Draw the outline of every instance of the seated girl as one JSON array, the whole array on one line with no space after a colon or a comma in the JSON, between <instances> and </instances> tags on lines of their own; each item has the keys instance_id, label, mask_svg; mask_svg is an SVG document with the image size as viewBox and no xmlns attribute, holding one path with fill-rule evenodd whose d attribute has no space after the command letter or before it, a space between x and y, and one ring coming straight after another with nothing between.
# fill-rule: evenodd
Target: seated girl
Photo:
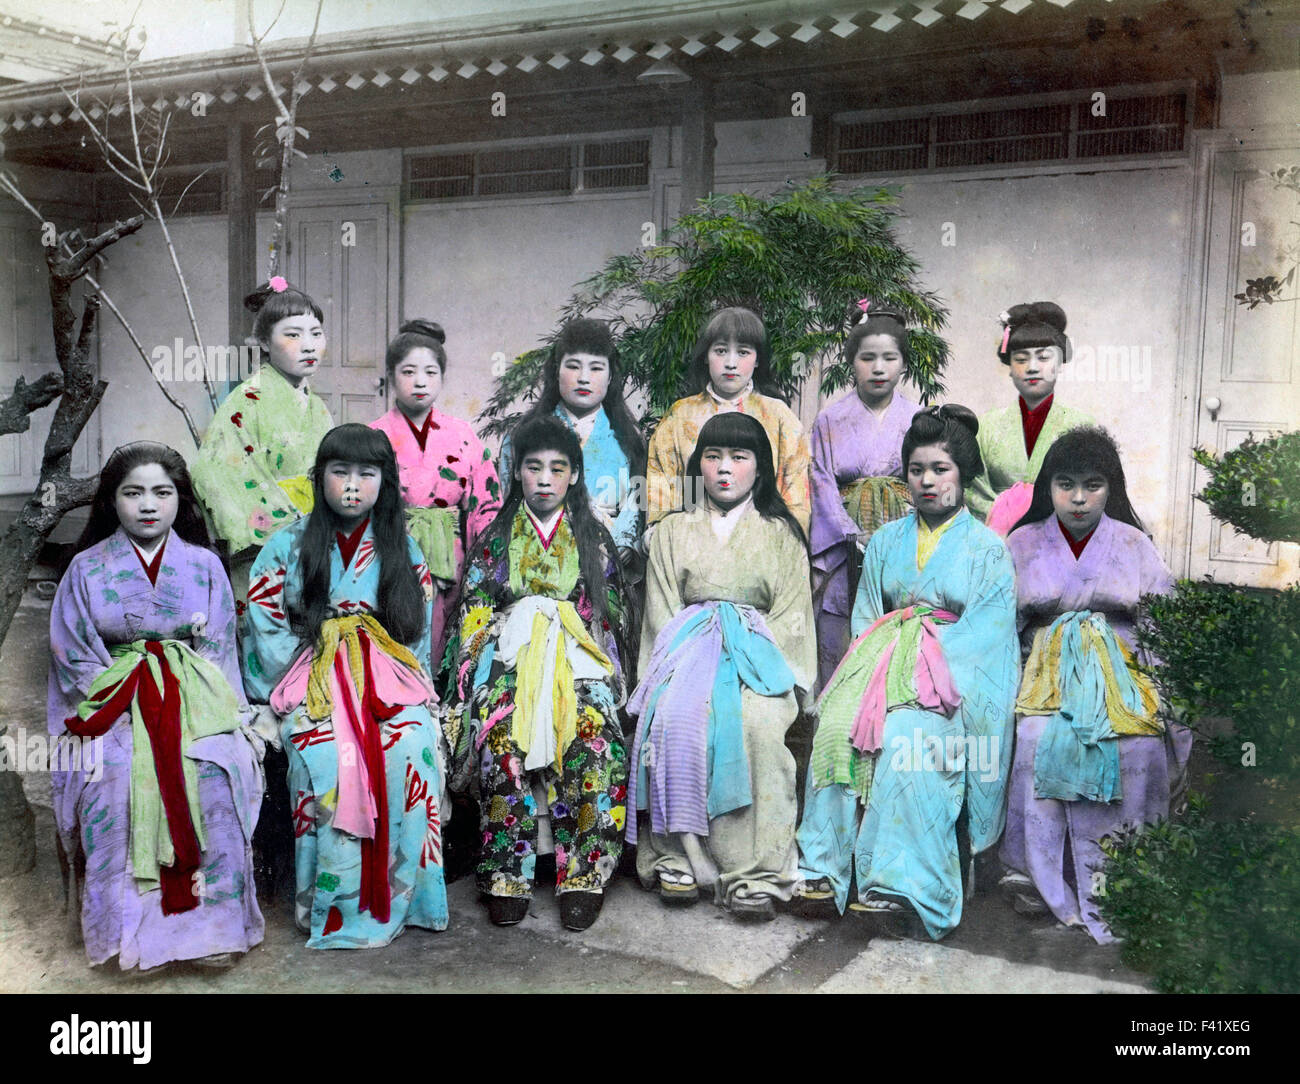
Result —
<instances>
[{"instance_id":1,"label":"seated girl","mask_svg":"<svg viewBox=\"0 0 1300 1084\"><path fill-rule=\"evenodd\" d=\"M449 922L442 858L443 748L430 708L437 701L423 664L429 659L433 584L416 543L406 533L395 457L385 435L358 423L333 428L320 443L313 472L314 507L311 515L276 533L263 548L253 568L242 660L249 699L268 705L280 720L279 734L288 757L288 783L295 838L296 922L310 933L309 948L359 948L386 945L408 925L444 930Z\"/></svg>"},{"instance_id":2,"label":"seated girl","mask_svg":"<svg viewBox=\"0 0 1300 1084\"><path fill-rule=\"evenodd\" d=\"M822 694L799 838L803 897L813 900L833 899L842 914L856 872L859 912L911 921L910 908L931 938L939 939L960 923L963 899L962 849L974 856L992 847L1002 833L1018 669L1014 572L1004 543L964 508L963 485L980 472L976 419L967 408L948 404L916 414L903 441L902 454L914 512L879 529L867 545L852 618L853 643Z\"/></svg>"},{"instance_id":3,"label":"seated girl","mask_svg":"<svg viewBox=\"0 0 1300 1084\"><path fill-rule=\"evenodd\" d=\"M442 412L434 405L443 387L446 368L445 335L440 325L420 319L404 323L386 351L386 364L396 406L369 426L386 434L395 452L409 529L419 545L431 575L440 582L431 628L432 658L424 661L434 677L440 671L448 621L454 616L457 591L464 570L465 552L500 509L500 487L490 454L467 422Z\"/></svg>"},{"instance_id":4,"label":"seated girl","mask_svg":"<svg viewBox=\"0 0 1300 1084\"><path fill-rule=\"evenodd\" d=\"M813 560L819 658L819 687L823 687L848 648L851 603L861 565L861 552L878 526L907 514L911 507L899 452L905 432L920 406L895 392L908 364L906 321L902 312L864 300L858 302L859 318L847 337L843 355L852 365L856 390L823 409L813 425L811 479L812 509L810 541Z\"/></svg>"},{"instance_id":5,"label":"seated girl","mask_svg":"<svg viewBox=\"0 0 1300 1084\"><path fill-rule=\"evenodd\" d=\"M701 887L739 919L772 919L776 900L788 900L797 875L795 761L784 743L801 699L813 684L816 664L807 550L802 531L778 493L769 439L756 418L729 411L705 422L685 471L688 494L700 494L690 509L665 516L652 538L647 575L646 617L641 641L640 684L628 707L639 719L634 745L631 808L646 811L642 824L629 820L628 841L638 843L637 868L641 882L668 903L694 903Z\"/></svg>"},{"instance_id":6,"label":"seated girl","mask_svg":"<svg viewBox=\"0 0 1300 1084\"><path fill-rule=\"evenodd\" d=\"M1006 832L1000 855L1007 872L1000 885L1019 912L1050 912L1063 923L1084 928L1100 943L1113 939L1091 900L1103 858L1097 841L1108 832L1165 818L1181 784L1191 746L1191 731L1164 719L1152 680L1137 668L1135 624L1142 595L1169 593L1173 579L1129 504L1122 466L1113 440L1101 429L1079 428L1062 435L1048 452L1034 487L1033 503L1006 541L1015 564L1022 645L1028 656L1017 705L1016 748L1010 782Z\"/></svg>"},{"instance_id":7,"label":"seated girl","mask_svg":"<svg viewBox=\"0 0 1300 1084\"><path fill-rule=\"evenodd\" d=\"M695 448L702 426L717 414L736 411L755 418L768 436L779 496L806 535L810 517L808 441L798 418L781 397L770 373L770 348L762 320L747 308L724 308L709 320L696 343L689 380L696 393L676 401L660 422L650 442L647 473L648 521L652 526L670 512L683 507L685 497L681 491L685 465Z\"/></svg>"},{"instance_id":8,"label":"seated girl","mask_svg":"<svg viewBox=\"0 0 1300 1084\"><path fill-rule=\"evenodd\" d=\"M51 770L55 820L66 855L85 855L81 923L88 959L98 965L116 956L120 968L147 970L176 960L223 968L263 939L264 924L253 890L251 840L263 793L256 738L243 726L249 717L236 656L234 604L229 582L209 542L182 456L163 444L139 442L115 449L103 468L86 530L56 594L51 611L48 732L81 747L80 770Z\"/></svg>"},{"instance_id":9,"label":"seated girl","mask_svg":"<svg viewBox=\"0 0 1300 1084\"><path fill-rule=\"evenodd\" d=\"M1090 415L1055 401L1054 390L1063 365L1070 360L1071 348L1066 333L1066 313L1052 301L1017 305L1002 314L1003 334L997 352L1019 394L1016 406L993 410L980 419L979 448L985 470L966 488L966 501L971 510L999 535L1004 537L1028 507L1034 482L1048 449L1061 433L1077 426L1094 424Z\"/></svg>"},{"instance_id":10,"label":"seated girl","mask_svg":"<svg viewBox=\"0 0 1300 1084\"><path fill-rule=\"evenodd\" d=\"M476 877L494 923L513 926L525 916L531 900L539 840L539 818L547 815L554 842L556 890L562 924L577 931L594 923L621 854L625 815L627 757L616 709L623 692L621 657L623 638L622 584L613 539L591 514L582 478L583 460L576 433L556 417L548 415L529 420L514 430L512 485L501 512L477 543L465 580L449 724L456 735L457 786L478 792L483 843Z\"/></svg>"}]
</instances>

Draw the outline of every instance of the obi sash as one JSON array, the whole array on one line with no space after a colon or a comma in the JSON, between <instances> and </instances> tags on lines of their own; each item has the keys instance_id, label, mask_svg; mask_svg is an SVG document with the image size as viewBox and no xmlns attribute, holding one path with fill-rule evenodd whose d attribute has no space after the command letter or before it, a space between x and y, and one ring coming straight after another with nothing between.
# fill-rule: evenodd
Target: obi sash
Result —
<instances>
[{"instance_id":1,"label":"obi sash","mask_svg":"<svg viewBox=\"0 0 1300 1084\"><path fill-rule=\"evenodd\" d=\"M1036 797L1068 800L1116 801L1122 797L1117 736L1162 734L1164 727L1158 716L1159 699L1151 678L1140 672L1130 648L1116 636L1103 615L1086 610L1062 614L1049 627L1036 630L1015 710L1021 715L1045 715L1050 718L1035 751L1034 780Z\"/></svg>"},{"instance_id":2,"label":"obi sash","mask_svg":"<svg viewBox=\"0 0 1300 1084\"><path fill-rule=\"evenodd\" d=\"M874 774L874 755L880 752L887 711L904 705L953 717L961 701L940 646L936 626L956 622L954 614L922 603L883 615L854 641L828 682L818 702L819 721L813 745L810 769L814 786L821 787L835 783L847 785L865 800Z\"/></svg>"},{"instance_id":3,"label":"obi sash","mask_svg":"<svg viewBox=\"0 0 1300 1084\"><path fill-rule=\"evenodd\" d=\"M303 704L307 718L317 723L331 719L338 758L338 802L332 826L361 840L362 862L359 910L369 910L377 922L390 921L391 896L388 875L388 800L381 724L409 706L435 703L437 696L414 655L406 647L391 638L378 620L367 614L330 619L322 623L318 648L303 651L271 694L270 705L277 714L286 715Z\"/></svg>"},{"instance_id":4,"label":"obi sash","mask_svg":"<svg viewBox=\"0 0 1300 1084\"><path fill-rule=\"evenodd\" d=\"M423 556L430 573L434 578L454 583L458 578L455 551L460 529L460 511L454 507L416 507L408 506L405 510L407 529Z\"/></svg>"},{"instance_id":5,"label":"obi sash","mask_svg":"<svg viewBox=\"0 0 1300 1084\"><path fill-rule=\"evenodd\" d=\"M1017 482L997 496L990 508L985 521L987 526L1001 537L1006 537L1015 525L1029 509L1032 502L1034 485L1030 482Z\"/></svg>"},{"instance_id":6,"label":"obi sash","mask_svg":"<svg viewBox=\"0 0 1300 1084\"><path fill-rule=\"evenodd\" d=\"M725 601L707 601L688 606L658 633L650 663L627 709L639 717L629 782L629 809L649 808L652 831L708 835L710 819L751 804L750 771L744 746L741 691L743 685L764 696L782 696L794 688L795 677L759 613L752 607ZM628 817L628 842L636 842L636 817Z\"/></svg>"},{"instance_id":7,"label":"obi sash","mask_svg":"<svg viewBox=\"0 0 1300 1084\"><path fill-rule=\"evenodd\" d=\"M197 765L184 753L196 739L239 730L239 700L221 670L181 641L169 640L141 640L112 648L113 663L92 683L76 714L64 721L69 731L80 737L101 737L125 711L132 720L132 753L129 812L129 842L135 879L143 892L161 886L163 914L168 915L195 909L200 899L194 882L206 841L198 795Z\"/></svg>"},{"instance_id":8,"label":"obi sash","mask_svg":"<svg viewBox=\"0 0 1300 1084\"><path fill-rule=\"evenodd\" d=\"M911 510L910 492L905 482L894 476L873 476L858 479L839 488L840 499L846 512L864 532L874 532L886 523L901 518Z\"/></svg>"}]
</instances>

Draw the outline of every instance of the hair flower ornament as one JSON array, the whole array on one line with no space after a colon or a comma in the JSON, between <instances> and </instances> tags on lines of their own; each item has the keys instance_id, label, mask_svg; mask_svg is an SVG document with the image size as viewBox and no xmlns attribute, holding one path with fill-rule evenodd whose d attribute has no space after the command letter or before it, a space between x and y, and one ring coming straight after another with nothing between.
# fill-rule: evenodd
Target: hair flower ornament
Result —
<instances>
[{"instance_id":1,"label":"hair flower ornament","mask_svg":"<svg viewBox=\"0 0 1300 1084\"><path fill-rule=\"evenodd\" d=\"M288 287L287 280L281 276L274 276L269 279L268 284L273 292L279 293L284 292Z\"/></svg>"}]
</instances>

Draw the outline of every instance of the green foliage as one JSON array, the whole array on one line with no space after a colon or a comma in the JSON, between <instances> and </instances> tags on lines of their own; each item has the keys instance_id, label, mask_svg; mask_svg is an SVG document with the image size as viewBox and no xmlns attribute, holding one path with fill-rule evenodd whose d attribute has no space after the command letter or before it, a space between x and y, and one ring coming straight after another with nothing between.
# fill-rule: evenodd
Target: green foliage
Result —
<instances>
[{"instance_id":1,"label":"green foliage","mask_svg":"<svg viewBox=\"0 0 1300 1084\"><path fill-rule=\"evenodd\" d=\"M1300 991L1300 925L1295 922L1295 905L1300 896L1300 834L1246 820L1220 824L1207 819L1204 800L1193 794L1187 819L1182 823L1165 822L1105 839L1105 891L1097 896L1101 916L1124 943L1122 953L1127 965L1152 974L1158 990L1168 993L1271 993Z\"/></svg>"},{"instance_id":2,"label":"green foliage","mask_svg":"<svg viewBox=\"0 0 1300 1084\"><path fill-rule=\"evenodd\" d=\"M713 311L722 304L745 304L761 314L773 346L773 374L785 393L795 392L822 355L838 355L851 324L850 305L863 296L900 307L911 319L909 376L927 403L944 392L941 376L948 360L948 346L938 334L946 322L946 308L914 281L920 265L893 238L896 196L886 190L867 186L839 192L834 175L827 173L766 199L743 193L710 196L661 235L657 243L610 259L600 271L583 281L559 315L558 325L583 315L608 319L628 374L628 385L648 392L651 415L660 415L684 393L694 342ZM517 415L507 413L516 399L537 394L547 350L543 347L521 354L505 372L482 415L487 433L505 432ZM823 370L822 390L828 394L851 383L851 366L841 359Z\"/></svg>"},{"instance_id":3,"label":"green foliage","mask_svg":"<svg viewBox=\"0 0 1300 1084\"><path fill-rule=\"evenodd\" d=\"M1165 700L1184 713L1189 724L1215 716L1232 718L1235 732L1231 738L1220 736L1213 741L1213 752L1228 764L1242 766L1242 742L1254 743L1256 763L1252 770L1270 776L1300 779L1300 725L1294 669L1300 654L1300 586L1280 592L1253 592L1230 586L1184 580L1168 596L1150 596L1146 600L1151 621L1138 628L1141 646L1164 662L1151 673Z\"/></svg>"},{"instance_id":4,"label":"green foliage","mask_svg":"<svg viewBox=\"0 0 1300 1084\"><path fill-rule=\"evenodd\" d=\"M1216 518L1231 525L1238 533L1266 541L1300 542L1300 430L1257 441L1250 437L1236 448L1219 457L1199 447L1192 452L1196 461L1210 472L1211 480L1198 496Z\"/></svg>"}]
</instances>

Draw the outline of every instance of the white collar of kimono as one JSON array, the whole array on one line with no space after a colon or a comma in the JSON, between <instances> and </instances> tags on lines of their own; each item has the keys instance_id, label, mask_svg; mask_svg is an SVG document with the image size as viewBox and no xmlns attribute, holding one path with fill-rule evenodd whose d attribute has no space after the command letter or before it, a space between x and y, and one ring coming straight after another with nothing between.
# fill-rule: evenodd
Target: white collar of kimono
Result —
<instances>
[{"instance_id":1,"label":"white collar of kimono","mask_svg":"<svg viewBox=\"0 0 1300 1084\"><path fill-rule=\"evenodd\" d=\"M563 503L546 521L540 520L525 502L524 509L530 520L542 539L549 539L564 511Z\"/></svg>"},{"instance_id":2,"label":"white collar of kimono","mask_svg":"<svg viewBox=\"0 0 1300 1084\"><path fill-rule=\"evenodd\" d=\"M753 496L752 491L744 500L726 511L721 510L710 500L708 505L709 509L711 526L715 536L724 543L728 541L740 521L753 505Z\"/></svg>"},{"instance_id":3,"label":"white collar of kimono","mask_svg":"<svg viewBox=\"0 0 1300 1084\"><path fill-rule=\"evenodd\" d=\"M145 560L146 564L152 561L154 557L165 545L170 533L170 529L167 534L158 539L151 547L146 548L128 538L131 543Z\"/></svg>"},{"instance_id":4,"label":"white collar of kimono","mask_svg":"<svg viewBox=\"0 0 1300 1084\"><path fill-rule=\"evenodd\" d=\"M599 405L583 417L576 416L565 404L560 403L559 408L564 418L579 437L581 443L585 443L594 430L600 410Z\"/></svg>"},{"instance_id":5,"label":"white collar of kimono","mask_svg":"<svg viewBox=\"0 0 1300 1084\"><path fill-rule=\"evenodd\" d=\"M734 399L725 399L717 394L713 387L711 382L706 383L706 392L722 410L740 410L743 399L752 393L754 388L752 378Z\"/></svg>"}]
</instances>

